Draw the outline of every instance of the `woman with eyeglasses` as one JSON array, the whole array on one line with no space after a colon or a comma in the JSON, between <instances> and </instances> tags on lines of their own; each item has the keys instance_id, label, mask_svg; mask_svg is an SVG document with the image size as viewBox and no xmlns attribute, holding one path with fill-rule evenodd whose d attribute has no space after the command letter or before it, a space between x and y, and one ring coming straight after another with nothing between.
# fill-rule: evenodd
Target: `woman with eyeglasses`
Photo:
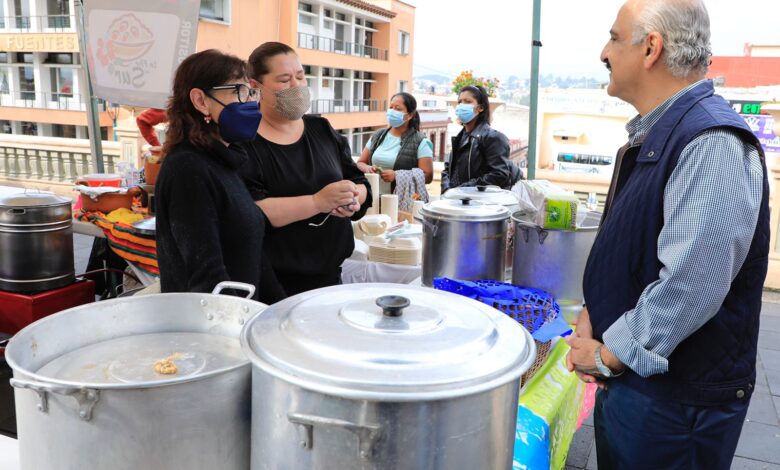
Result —
<instances>
[{"instance_id":1,"label":"woman with eyeglasses","mask_svg":"<svg viewBox=\"0 0 780 470\"><path fill-rule=\"evenodd\" d=\"M300 60L292 48L279 42L267 42L256 48L249 57L250 83L260 91L260 107L264 116L254 140L244 145L248 150L249 162L240 170L250 193L271 224L266 240L267 251L276 275L287 295L341 283L341 264L354 251L354 237L350 220L362 217L371 201L368 182L353 160L347 139L335 131L326 119L316 116L305 115L311 104L310 93Z\"/></svg>"},{"instance_id":2,"label":"woman with eyeglasses","mask_svg":"<svg viewBox=\"0 0 780 470\"><path fill-rule=\"evenodd\" d=\"M452 188L463 186L479 186L494 185L508 190L522 175L521 170L509 160L510 147L508 137L490 126L491 121L488 95L483 87L470 85L461 89L458 95L458 104L455 111L458 119L463 128L452 140L451 152L441 176L441 194Z\"/></svg>"},{"instance_id":3,"label":"woman with eyeglasses","mask_svg":"<svg viewBox=\"0 0 780 470\"><path fill-rule=\"evenodd\" d=\"M211 49L191 55L182 62L176 72L167 111L169 124L165 143L162 150L163 162L155 188L156 202L156 235L162 292L211 292L220 281L236 281L254 285L257 289L254 298L271 304L280 296L269 263L262 258L265 218L244 186L237 170L248 160L245 150L236 143L252 139L261 120L257 104L257 91L250 87L247 80L245 62L236 57Z\"/></svg>"}]
</instances>

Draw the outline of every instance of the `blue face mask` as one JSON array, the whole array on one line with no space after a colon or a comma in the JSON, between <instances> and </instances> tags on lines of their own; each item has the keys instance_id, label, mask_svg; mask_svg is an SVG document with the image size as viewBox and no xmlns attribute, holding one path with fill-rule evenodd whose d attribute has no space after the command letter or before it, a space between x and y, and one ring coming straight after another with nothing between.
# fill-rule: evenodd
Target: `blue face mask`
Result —
<instances>
[{"instance_id":1,"label":"blue face mask","mask_svg":"<svg viewBox=\"0 0 780 470\"><path fill-rule=\"evenodd\" d=\"M224 107L218 117L218 124L220 135L225 142L230 143L235 143L253 140L256 134L262 118L257 101L248 101L244 103L234 102L226 105L214 97L209 95L213 99Z\"/></svg>"},{"instance_id":2,"label":"blue face mask","mask_svg":"<svg viewBox=\"0 0 780 470\"><path fill-rule=\"evenodd\" d=\"M476 117L475 106L472 104L467 104L463 103L456 106L455 113L457 117L460 121L464 125L471 121Z\"/></svg>"},{"instance_id":3,"label":"blue face mask","mask_svg":"<svg viewBox=\"0 0 780 470\"><path fill-rule=\"evenodd\" d=\"M390 126L394 128L401 127L404 123L404 116L405 114L401 112L394 109L388 109L386 114L387 116L387 120Z\"/></svg>"}]
</instances>

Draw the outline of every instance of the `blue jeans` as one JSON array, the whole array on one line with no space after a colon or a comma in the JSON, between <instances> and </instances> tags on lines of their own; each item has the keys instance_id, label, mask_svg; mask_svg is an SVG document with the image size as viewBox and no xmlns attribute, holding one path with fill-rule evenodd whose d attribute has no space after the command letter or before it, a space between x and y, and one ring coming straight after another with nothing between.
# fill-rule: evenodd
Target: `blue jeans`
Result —
<instances>
[{"instance_id":1,"label":"blue jeans","mask_svg":"<svg viewBox=\"0 0 780 470\"><path fill-rule=\"evenodd\" d=\"M594 424L596 436L598 470L623 469L638 470L642 469L655 470L689 469L696 470L729 470L749 405L749 399L722 406L691 406L678 403L653 399L621 384L619 380L611 380L607 391L601 390L597 392Z\"/></svg>"}]
</instances>

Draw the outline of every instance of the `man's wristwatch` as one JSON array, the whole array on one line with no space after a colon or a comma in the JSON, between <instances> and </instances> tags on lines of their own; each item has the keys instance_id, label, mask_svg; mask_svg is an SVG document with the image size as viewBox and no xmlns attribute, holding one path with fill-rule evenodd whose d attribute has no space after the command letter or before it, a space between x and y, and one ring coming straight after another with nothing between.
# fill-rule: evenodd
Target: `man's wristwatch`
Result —
<instances>
[{"instance_id":1,"label":"man's wristwatch","mask_svg":"<svg viewBox=\"0 0 780 470\"><path fill-rule=\"evenodd\" d=\"M620 373L615 373L608 367L603 363L601 356L601 350L604 345L599 345L595 350L595 360L596 368L601 376L605 378L611 378L616 377L622 374L622 370Z\"/></svg>"}]
</instances>

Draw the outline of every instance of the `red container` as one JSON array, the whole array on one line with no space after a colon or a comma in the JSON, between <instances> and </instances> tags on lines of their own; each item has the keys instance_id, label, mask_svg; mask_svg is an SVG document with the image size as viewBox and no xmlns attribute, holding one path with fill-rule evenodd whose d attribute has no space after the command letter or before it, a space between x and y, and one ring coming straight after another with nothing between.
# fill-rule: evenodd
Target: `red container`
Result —
<instances>
[{"instance_id":1,"label":"red container","mask_svg":"<svg viewBox=\"0 0 780 470\"><path fill-rule=\"evenodd\" d=\"M42 292L31 295L26 295L4 291L0 291L0 332L14 334L28 325L44 317L66 309L93 302L95 301L95 283L90 280L78 280L77 282L61 288Z\"/></svg>"},{"instance_id":2,"label":"red container","mask_svg":"<svg viewBox=\"0 0 780 470\"><path fill-rule=\"evenodd\" d=\"M85 182L87 186L94 187L101 187L105 186L114 187L120 187L121 182L121 178L119 174L108 174L97 173L85 175L79 180Z\"/></svg>"}]
</instances>

